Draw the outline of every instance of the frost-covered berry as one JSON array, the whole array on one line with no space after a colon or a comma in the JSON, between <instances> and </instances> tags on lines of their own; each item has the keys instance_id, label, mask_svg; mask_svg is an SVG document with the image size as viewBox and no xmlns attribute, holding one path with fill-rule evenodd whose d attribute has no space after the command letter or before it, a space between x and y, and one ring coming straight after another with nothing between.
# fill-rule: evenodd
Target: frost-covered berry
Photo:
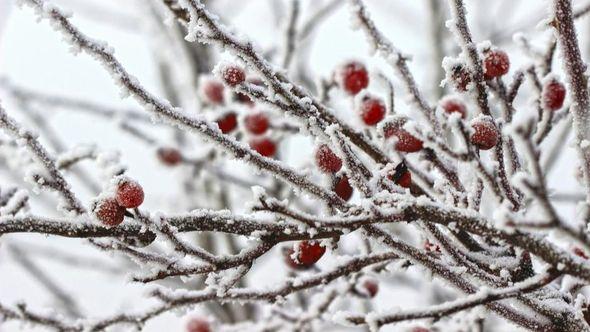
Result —
<instances>
[{"instance_id":1,"label":"frost-covered berry","mask_svg":"<svg viewBox=\"0 0 590 332\"><path fill-rule=\"evenodd\" d=\"M490 79L502 76L508 73L510 66L510 62L507 53L501 50L491 50L484 53L484 75L486 79Z\"/></svg>"},{"instance_id":2,"label":"frost-covered berry","mask_svg":"<svg viewBox=\"0 0 590 332\"><path fill-rule=\"evenodd\" d=\"M256 138L252 139L249 143L249 146L256 151L261 155L267 157L272 157L276 154L277 148L276 143L271 140L271 139L265 137L263 138Z\"/></svg>"},{"instance_id":3,"label":"frost-covered berry","mask_svg":"<svg viewBox=\"0 0 590 332\"><path fill-rule=\"evenodd\" d=\"M178 149L169 147L162 147L157 149L157 156L160 161L165 165L169 166L173 166L177 165L181 162L183 158L182 155Z\"/></svg>"},{"instance_id":4,"label":"frost-covered berry","mask_svg":"<svg viewBox=\"0 0 590 332\"><path fill-rule=\"evenodd\" d=\"M458 98L452 97L446 97L441 100L440 105L444 112L448 114L451 114L456 112L460 114L463 119L466 117L467 113L466 107L464 103L460 100Z\"/></svg>"},{"instance_id":5,"label":"frost-covered berry","mask_svg":"<svg viewBox=\"0 0 590 332\"><path fill-rule=\"evenodd\" d=\"M499 136L499 131L497 127L494 123L492 119L488 117L482 117L474 119L471 123L471 125L473 132L470 138L471 143L478 147L479 149L484 150L488 150L496 146L498 142Z\"/></svg>"},{"instance_id":6,"label":"frost-covered berry","mask_svg":"<svg viewBox=\"0 0 590 332\"><path fill-rule=\"evenodd\" d=\"M400 152L405 152L409 153L416 152L420 151L423 147L423 142L402 128L406 121L405 119L399 119L392 123L387 125L384 130L384 135L386 139L394 136L398 140L395 144L395 149Z\"/></svg>"},{"instance_id":7,"label":"frost-covered berry","mask_svg":"<svg viewBox=\"0 0 590 332\"><path fill-rule=\"evenodd\" d=\"M122 223L124 219L125 212L126 212L125 208L120 205L115 197L110 197L102 199L95 203L93 210L94 214L99 221L105 225L111 227L116 226Z\"/></svg>"},{"instance_id":8,"label":"frost-covered berry","mask_svg":"<svg viewBox=\"0 0 590 332\"><path fill-rule=\"evenodd\" d=\"M301 241L292 248L286 252L286 261L289 266L296 268L308 268L314 265L324 254L326 250L325 247L321 246L319 242L313 241Z\"/></svg>"},{"instance_id":9,"label":"frost-covered berry","mask_svg":"<svg viewBox=\"0 0 590 332\"><path fill-rule=\"evenodd\" d=\"M563 105L565 99L566 93L566 88L562 83L555 79L552 79L543 86L542 95L542 100L544 108L548 110L554 111L560 109Z\"/></svg>"},{"instance_id":10,"label":"frost-covered berry","mask_svg":"<svg viewBox=\"0 0 590 332\"><path fill-rule=\"evenodd\" d=\"M410 188L410 187L412 183L411 178L411 174L408 170L406 165L405 162L401 162L400 164L396 166L395 170L388 175L388 179L395 183L396 184L404 188Z\"/></svg>"},{"instance_id":11,"label":"frost-covered berry","mask_svg":"<svg viewBox=\"0 0 590 332\"><path fill-rule=\"evenodd\" d=\"M244 82L246 78L245 70L239 66L235 65L228 65L222 68L221 73L222 78L226 84L232 87L240 84Z\"/></svg>"},{"instance_id":12,"label":"frost-covered berry","mask_svg":"<svg viewBox=\"0 0 590 332\"><path fill-rule=\"evenodd\" d=\"M237 126L237 117L236 113L232 112L228 112L218 119L216 122L219 128L223 134L225 134L229 133L234 130Z\"/></svg>"},{"instance_id":13,"label":"frost-covered berry","mask_svg":"<svg viewBox=\"0 0 590 332\"><path fill-rule=\"evenodd\" d=\"M385 117L386 109L385 105L381 99L367 96L362 99L360 106L360 114L362 119L365 124L370 126L375 125L381 121Z\"/></svg>"},{"instance_id":14,"label":"frost-covered berry","mask_svg":"<svg viewBox=\"0 0 590 332\"><path fill-rule=\"evenodd\" d=\"M335 79L340 88L350 95L355 95L368 86L369 80L369 76L366 67L362 63L355 61L344 64L336 71Z\"/></svg>"},{"instance_id":15,"label":"frost-covered berry","mask_svg":"<svg viewBox=\"0 0 590 332\"><path fill-rule=\"evenodd\" d=\"M341 169L342 165L342 160L334 153L332 151L326 144L323 144L318 147L315 154L315 158L316 164L321 171L325 173L336 173Z\"/></svg>"},{"instance_id":16,"label":"frost-covered berry","mask_svg":"<svg viewBox=\"0 0 590 332\"><path fill-rule=\"evenodd\" d=\"M225 87L224 87L223 83L213 78L209 78L202 81L201 86L202 95L207 102L211 104L218 105L223 103L224 99L224 91Z\"/></svg>"},{"instance_id":17,"label":"frost-covered berry","mask_svg":"<svg viewBox=\"0 0 590 332\"><path fill-rule=\"evenodd\" d=\"M345 174L336 178L334 181L333 186L333 190L339 197L345 201L348 201L351 197L353 193L353 189L350 184L348 178Z\"/></svg>"},{"instance_id":18,"label":"frost-covered berry","mask_svg":"<svg viewBox=\"0 0 590 332\"><path fill-rule=\"evenodd\" d=\"M244 121L246 130L252 134L260 135L265 133L269 127L269 121L267 115L261 112L257 112L259 113L250 114L246 116Z\"/></svg>"},{"instance_id":19,"label":"frost-covered berry","mask_svg":"<svg viewBox=\"0 0 590 332\"><path fill-rule=\"evenodd\" d=\"M375 297L378 292L379 288L378 281L372 278L364 278L359 286L357 286L357 289L361 294L371 298Z\"/></svg>"},{"instance_id":20,"label":"frost-covered berry","mask_svg":"<svg viewBox=\"0 0 590 332\"><path fill-rule=\"evenodd\" d=\"M142 186L134 180L126 179L118 183L116 194L116 199L118 204L126 208L135 208L139 206L143 203L144 199L144 192Z\"/></svg>"},{"instance_id":21,"label":"frost-covered berry","mask_svg":"<svg viewBox=\"0 0 590 332\"><path fill-rule=\"evenodd\" d=\"M189 320L186 326L186 331L189 332L210 332L211 328L209 323L207 319L203 317L196 317Z\"/></svg>"},{"instance_id":22,"label":"frost-covered berry","mask_svg":"<svg viewBox=\"0 0 590 332\"><path fill-rule=\"evenodd\" d=\"M466 66L462 64L457 64L452 67L451 72L451 80L456 90L462 92L466 91L469 83L471 83L471 76Z\"/></svg>"}]
</instances>

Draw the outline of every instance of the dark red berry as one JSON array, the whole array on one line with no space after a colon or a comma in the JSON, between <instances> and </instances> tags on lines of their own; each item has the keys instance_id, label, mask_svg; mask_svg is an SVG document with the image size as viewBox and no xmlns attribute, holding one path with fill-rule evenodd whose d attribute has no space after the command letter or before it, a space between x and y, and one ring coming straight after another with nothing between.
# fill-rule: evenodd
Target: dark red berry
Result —
<instances>
[{"instance_id":1,"label":"dark red berry","mask_svg":"<svg viewBox=\"0 0 590 332\"><path fill-rule=\"evenodd\" d=\"M265 133L269 127L269 122L268 118L264 113L258 112L259 113L250 114L245 117L245 128L251 133L256 135L260 135Z\"/></svg>"},{"instance_id":2,"label":"dark red berry","mask_svg":"<svg viewBox=\"0 0 590 332\"><path fill-rule=\"evenodd\" d=\"M308 268L312 266L322 257L326 250L325 247L321 246L319 242L313 241L301 241L292 248L286 252L286 261L291 267L300 268ZM293 259L293 256L296 251L296 259Z\"/></svg>"},{"instance_id":3,"label":"dark red berry","mask_svg":"<svg viewBox=\"0 0 590 332\"><path fill-rule=\"evenodd\" d=\"M223 103L224 99L224 85L220 82L216 80L212 79L207 79L201 83L202 89L202 93L207 102L218 105Z\"/></svg>"},{"instance_id":4,"label":"dark red berry","mask_svg":"<svg viewBox=\"0 0 590 332\"><path fill-rule=\"evenodd\" d=\"M353 193L353 189L350 184L348 178L345 174L341 176L336 178L333 185L333 190L339 197L345 201L348 201L351 197Z\"/></svg>"},{"instance_id":5,"label":"dark red berry","mask_svg":"<svg viewBox=\"0 0 590 332\"><path fill-rule=\"evenodd\" d=\"M355 62L350 62L340 67L336 74L336 81L339 86L347 93L351 95L355 95L359 92L367 87L369 82L369 76L366 67L362 63L354 61Z\"/></svg>"},{"instance_id":6,"label":"dark red berry","mask_svg":"<svg viewBox=\"0 0 590 332\"><path fill-rule=\"evenodd\" d=\"M365 124L370 126L375 125L379 122L385 117L386 109L385 105L382 100L377 98L371 97L365 97L362 101L360 107L360 114L362 119Z\"/></svg>"},{"instance_id":7,"label":"dark red berry","mask_svg":"<svg viewBox=\"0 0 590 332\"><path fill-rule=\"evenodd\" d=\"M470 139L471 143L478 147L479 149L484 150L488 150L496 146L498 142L499 137L499 133L498 129L494 123L490 118L485 117L483 118L478 118L473 120L471 124L473 131Z\"/></svg>"},{"instance_id":8,"label":"dark red berry","mask_svg":"<svg viewBox=\"0 0 590 332\"><path fill-rule=\"evenodd\" d=\"M228 112L216 121L217 124L222 133L225 134L229 133L234 130L237 126L237 117L236 113L232 112Z\"/></svg>"},{"instance_id":9,"label":"dark red berry","mask_svg":"<svg viewBox=\"0 0 590 332\"><path fill-rule=\"evenodd\" d=\"M395 122L387 125L384 130L384 134L385 138L389 138L393 136L398 140L395 144L395 148L397 151L410 153L420 151L423 147L423 142L402 128L406 120L399 120Z\"/></svg>"},{"instance_id":10,"label":"dark red berry","mask_svg":"<svg viewBox=\"0 0 590 332\"><path fill-rule=\"evenodd\" d=\"M560 82L555 79L553 79L547 83L543 86L542 97L544 108L553 111L560 109L563 105L565 99L566 93L566 89L564 85Z\"/></svg>"},{"instance_id":11,"label":"dark red berry","mask_svg":"<svg viewBox=\"0 0 590 332\"><path fill-rule=\"evenodd\" d=\"M157 150L157 155L159 160L165 165L169 166L173 166L177 165L181 162L183 158L182 155L178 149L169 147L162 147Z\"/></svg>"},{"instance_id":12,"label":"dark red berry","mask_svg":"<svg viewBox=\"0 0 590 332\"><path fill-rule=\"evenodd\" d=\"M486 79L490 79L502 76L508 73L510 66L510 62L507 53L501 50L491 50L484 53L484 75Z\"/></svg>"},{"instance_id":13,"label":"dark red berry","mask_svg":"<svg viewBox=\"0 0 590 332\"><path fill-rule=\"evenodd\" d=\"M465 65L461 64L456 64L458 65L453 66L451 70L452 71L451 76L453 84L456 90L462 92L466 91L469 83L471 83L471 76Z\"/></svg>"},{"instance_id":14,"label":"dark red berry","mask_svg":"<svg viewBox=\"0 0 590 332\"><path fill-rule=\"evenodd\" d=\"M586 253L579 247L576 246L572 248L572 252L576 255L584 259L588 259L588 257Z\"/></svg>"},{"instance_id":15,"label":"dark red berry","mask_svg":"<svg viewBox=\"0 0 590 332\"><path fill-rule=\"evenodd\" d=\"M118 185L116 195L116 199L118 204L126 208L135 208L139 206L143 203L144 199L144 192L142 186L134 180L122 180Z\"/></svg>"},{"instance_id":16,"label":"dark red berry","mask_svg":"<svg viewBox=\"0 0 590 332\"><path fill-rule=\"evenodd\" d=\"M98 220L102 222L105 225L111 227L119 225L123 222L126 209L118 203L116 198L110 197L101 200L97 202L93 209L93 212Z\"/></svg>"},{"instance_id":17,"label":"dark red berry","mask_svg":"<svg viewBox=\"0 0 590 332\"><path fill-rule=\"evenodd\" d=\"M205 318L199 317L195 317L197 318L193 318L187 323L186 327L186 331L189 332L210 332L211 330L210 325L207 319Z\"/></svg>"},{"instance_id":18,"label":"dark red berry","mask_svg":"<svg viewBox=\"0 0 590 332\"><path fill-rule=\"evenodd\" d=\"M275 143L271 140L268 138L254 138L249 143L250 147L256 151L261 155L267 157L273 157L276 153L277 147Z\"/></svg>"},{"instance_id":19,"label":"dark red berry","mask_svg":"<svg viewBox=\"0 0 590 332\"><path fill-rule=\"evenodd\" d=\"M445 113L451 114L456 112L460 114L463 119L466 117L467 113L466 106L459 99L451 97L448 97L441 100L441 104L440 104Z\"/></svg>"},{"instance_id":20,"label":"dark red berry","mask_svg":"<svg viewBox=\"0 0 590 332\"><path fill-rule=\"evenodd\" d=\"M325 173L336 173L341 169L342 165L342 160L335 154L332 151L326 144L321 144L317 150L316 149L315 158L316 164L321 171Z\"/></svg>"},{"instance_id":21,"label":"dark red berry","mask_svg":"<svg viewBox=\"0 0 590 332\"><path fill-rule=\"evenodd\" d=\"M370 278L366 278L362 283L361 288L362 286L361 292L365 293L368 297L372 298L375 297L378 292L379 288L378 282L374 279Z\"/></svg>"},{"instance_id":22,"label":"dark red berry","mask_svg":"<svg viewBox=\"0 0 590 332\"><path fill-rule=\"evenodd\" d=\"M234 100L235 100L240 103L246 104L252 106L253 104L253 102L249 96L240 92L236 92L235 94L234 92Z\"/></svg>"},{"instance_id":23,"label":"dark red berry","mask_svg":"<svg viewBox=\"0 0 590 332\"><path fill-rule=\"evenodd\" d=\"M402 162L396 166L395 170L388 175L388 179L392 181L398 185L405 188L409 188L410 187L412 182L411 179L411 174L408 170L406 165L405 162Z\"/></svg>"},{"instance_id":24,"label":"dark red berry","mask_svg":"<svg viewBox=\"0 0 590 332\"><path fill-rule=\"evenodd\" d=\"M232 87L240 84L245 81L246 75L244 69L238 66L234 65L229 65L222 68L221 74L223 79L226 84Z\"/></svg>"}]
</instances>

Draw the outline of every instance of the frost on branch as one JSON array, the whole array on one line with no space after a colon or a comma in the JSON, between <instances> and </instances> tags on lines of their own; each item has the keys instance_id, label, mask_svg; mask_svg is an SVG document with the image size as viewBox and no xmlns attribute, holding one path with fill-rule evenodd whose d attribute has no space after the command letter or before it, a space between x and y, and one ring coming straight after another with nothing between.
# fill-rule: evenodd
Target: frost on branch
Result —
<instances>
[{"instance_id":1,"label":"frost on branch","mask_svg":"<svg viewBox=\"0 0 590 332\"><path fill-rule=\"evenodd\" d=\"M446 4L431 0L427 21L436 45L433 59L406 54L397 44L404 36L386 33L372 2L367 6L362 0L313 2L308 8L298 1L275 1L276 26L261 18L255 22L276 37L271 46L241 32L222 4L188 0L162 0L130 6L152 24L147 35L154 43L158 86L137 77L106 42L87 35L66 12L47 0L22 0L66 40L73 54L86 53L112 78L122 98L131 97L138 105L132 108L106 106L101 102L33 90L3 78L0 82L4 100L0 109L0 241L17 259L13 260L55 301L57 314L48 312L44 302L0 300L0 321L61 331L148 330L153 319L163 324L181 323L187 331L315 331L362 327L374 331L390 327L420 331L484 330L590 331L586 285L590 284L588 184L588 93L587 80L573 20L589 11L572 12L570 0L554 0L548 26L555 31L544 49L540 31L516 35L519 48L510 47L511 37L482 21L477 33L489 30L489 41L475 40L466 7L489 5L453 0ZM86 312L88 296L79 296L53 279L64 273L37 264L36 254L66 265L68 273L91 269L96 274L108 270L77 249L75 239L84 240L84 248L109 258L117 277L131 283L119 287L144 290L142 299L115 312ZM344 4L355 28L366 37L370 54L356 54L319 74L312 70L314 38ZM78 144L58 123L57 110L76 112L113 126L89 145ZM571 186L555 161L573 165L564 142L573 124L582 180ZM433 62L440 73L436 82L422 82L421 68L430 68ZM578 203L576 217L564 212L568 203ZM27 246L25 232L45 247ZM381 68L372 56L380 57L390 68ZM68 252L52 247L66 240ZM412 291L415 304L399 295ZM158 93L147 90L148 85L162 87ZM168 312L187 313L181 320ZM332 42L351 42L332 35ZM100 282L87 277L92 288ZM116 140L115 152L107 143ZM168 16L177 21L163 24Z\"/></svg>"}]
</instances>

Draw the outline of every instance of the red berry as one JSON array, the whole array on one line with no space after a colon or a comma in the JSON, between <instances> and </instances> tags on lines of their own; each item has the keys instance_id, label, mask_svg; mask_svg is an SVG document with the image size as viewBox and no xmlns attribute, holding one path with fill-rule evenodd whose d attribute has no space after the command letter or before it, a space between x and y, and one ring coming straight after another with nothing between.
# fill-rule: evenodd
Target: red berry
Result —
<instances>
[{"instance_id":1,"label":"red berry","mask_svg":"<svg viewBox=\"0 0 590 332\"><path fill-rule=\"evenodd\" d=\"M157 150L157 155L159 160L164 164L168 166L174 166L180 163L183 159L182 155L178 149L169 147L162 147Z\"/></svg>"},{"instance_id":2,"label":"red berry","mask_svg":"<svg viewBox=\"0 0 590 332\"><path fill-rule=\"evenodd\" d=\"M256 138L251 140L249 144L251 148L258 152L261 155L267 157L273 157L276 153L277 148L275 143L271 140L268 138Z\"/></svg>"},{"instance_id":3,"label":"red berry","mask_svg":"<svg viewBox=\"0 0 590 332\"><path fill-rule=\"evenodd\" d=\"M206 79L201 84L202 89L202 93L205 98L207 102L218 105L223 103L224 99L224 85L220 82L216 80L212 79Z\"/></svg>"},{"instance_id":4,"label":"red berry","mask_svg":"<svg viewBox=\"0 0 590 332\"><path fill-rule=\"evenodd\" d=\"M444 111L449 114L456 112L460 113L461 114L461 118L465 118L467 113L466 108L466 107L459 99L451 97L447 97L441 100L441 106Z\"/></svg>"},{"instance_id":5,"label":"red berry","mask_svg":"<svg viewBox=\"0 0 590 332\"><path fill-rule=\"evenodd\" d=\"M584 259L588 259L589 258L585 252L580 248L576 246L572 248L573 253L578 256Z\"/></svg>"},{"instance_id":6,"label":"red berry","mask_svg":"<svg viewBox=\"0 0 590 332\"><path fill-rule=\"evenodd\" d=\"M107 226L116 226L122 223L124 219L125 212L125 208L119 205L116 198L112 197L103 199L97 202L93 209L93 211L97 219Z\"/></svg>"},{"instance_id":7,"label":"red berry","mask_svg":"<svg viewBox=\"0 0 590 332\"><path fill-rule=\"evenodd\" d=\"M484 55L484 75L486 79L490 79L498 77L505 75L509 71L510 63L507 53L501 50L493 50L487 51Z\"/></svg>"},{"instance_id":8,"label":"red berry","mask_svg":"<svg viewBox=\"0 0 590 332\"><path fill-rule=\"evenodd\" d=\"M411 179L411 174L408 170L406 165L405 162L401 162L401 163L397 165L394 171L389 173L388 175L388 179L392 181L398 185L405 188L409 188L410 187L412 182Z\"/></svg>"},{"instance_id":9,"label":"red berry","mask_svg":"<svg viewBox=\"0 0 590 332\"><path fill-rule=\"evenodd\" d=\"M553 111L560 109L563 105L566 94L566 89L564 85L560 82L555 79L553 79L546 83L543 87L542 97L544 108Z\"/></svg>"},{"instance_id":10,"label":"red berry","mask_svg":"<svg viewBox=\"0 0 590 332\"><path fill-rule=\"evenodd\" d=\"M316 163L318 167L322 172L327 173L336 173L341 169L342 165L342 160L335 154L332 151L326 144L322 144L316 151L315 158Z\"/></svg>"},{"instance_id":11,"label":"red berry","mask_svg":"<svg viewBox=\"0 0 590 332\"><path fill-rule=\"evenodd\" d=\"M405 119L401 119L397 121L388 125L384 130L384 134L385 138L389 138L394 136L398 139L394 147L397 151L410 153L420 151L423 147L423 142L405 130L402 126L406 123Z\"/></svg>"},{"instance_id":12,"label":"red berry","mask_svg":"<svg viewBox=\"0 0 590 332\"><path fill-rule=\"evenodd\" d=\"M234 92L234 100L238 101L240 103L247 104L251 106L253 103L253 102L249 96L245 94L240 92L236 92L235 94Z\"/></svg>"},{"instance_id":13,"label":"red berry","mask_svg":"<svg viewBox=\"0 0 590 332\"><path fill-rule=\"evenodd\" d=\"M124 180L118 184L116 195L116 199L118 204L126 208L135 208L139 206L143 203L144 199L144 193L143 189L140 184L135 181L131 180Z\"/></svg>"},{"instance_id":14,"label":"red berry","mask_svg":"<svg viewBox=\"0 0 590 332\"><path fill-rule=\"evenodd\" d=\"M240 84L245 81L246 75L244 69L236 65L228 65L223 68L221 74L223 79L226 84L232 87Z\"/></svg>"},{"instance_id":15,"label":"red berry","mask_svg":"<svg viewBox=\"0 0 590 332\"><path fill-rule=\"evenodd\" d=\"M362 286L361 292L365 293L368 296L372 298L375 297L378 292L379 288L378 282L375 280L371 278L366 278L362 283L361 288Z\"/></svg>"},{"instance_id":16,"label":"red berry","mask_svg":"<svg viewBox=\"0 0 590 332\"><path fill-rule=\"evenodd\" d=\"M336 178L333 185L333 190L339 197L345 201L348 201L351 197L353 193L353 189L350 184L347 176L346 175L342 175L342 176Z\"/></svg>"},{"instance_id":17,"label":"red berry","mask_svg":"<svg viewBox=\"0 0 590 332\"><path fill-rule=\"evenodd\" d=\"M468 83L471 83L471 77L469 72L466 67L462 64L458 64L453 66L451 70L452 71L451 75L453 84L456 90L463 92L467 90Z\"/></svg>"},{"instance_id":18,"label":"red berry","mask_svg":"<svg viewBox=\"0 0 590 332\"><path fill-rule=\"evenodd\" d=\"M360 112L362 119L365 124L370 126L375 125L379 122L384 118L386 111L385 105L381 99L366 96L362 101L360 107Z\"/></svg>"},{"instance_id":19,"label":"red berry","mask_svg":"<svg viewBox=\"0 0 590 332\"><path fill-rule=\"evenodd\" d=\"M340 88L346 92L351 95L355 95L359 92L367 87L369 82L369 76L366 67L362 63L354 61L355 62L350 62L344 65L337 71L336 76L336 81Z\"/></svg>"},{"instance_id":20,"label":"red berry","mask_svg":"<svg viewBox=\"0 0 590 332\"><path fill-rule=\"evenodd\" d=\"M499 133L498 129L494 123L490 118L485 117L483 118L478 118L473 120L471 124L473 131L470 139L471 143L478 147L479 149L484 150L488 150L496 146L498 142L499 137Z\"/></svg>"},{"instance_id":21,"label":"red berry","mask_svg":"<svg viewBox=\"0 0 590 332\"><path fill-rule=\"evenodd\" d=\"M211 330L210 325L207 319L206 318L196 317L197 318L193 318L187 323L186 327L186 331L189 332L210 332Z\"/></svg>"},{"instance_id":22,"label":"red berry","mask_svg":"<svg viewBox=\"0 0 590 332\"><path fill-rule=\"evenodd\" d=\"M287 250L286 263L292 267L299 268L308 268L312 266L322 257L326 250L325 247L321 246L319 242L313 241L301 241L288 251ZM296 251L298 256L294 260L292 256Z\"/></svg>"},{"instance_id":23,"label":"red berry","mask_svg":"<svg viewBox=\"0 0 590 332\"><path fill-rule=\"evenodd\" d=\"M260 135L265 133L269 127L269 121L267 116L263 113L259 112L254 114L247 115L245 118L245 128L251 133L256 135Z\"/></svg>"},{"instance_id":24,"label":"red berry","mask_svg":"<svg viewBox=\"0 0 590 332\"><path fill-rule=\"evenodd\" d=\"M237 126L237 117L236 113L232 112L228 112L216 121L217 124L222 133L225 134L229 133L234 130Z\"/></svg>"}]
</instances>

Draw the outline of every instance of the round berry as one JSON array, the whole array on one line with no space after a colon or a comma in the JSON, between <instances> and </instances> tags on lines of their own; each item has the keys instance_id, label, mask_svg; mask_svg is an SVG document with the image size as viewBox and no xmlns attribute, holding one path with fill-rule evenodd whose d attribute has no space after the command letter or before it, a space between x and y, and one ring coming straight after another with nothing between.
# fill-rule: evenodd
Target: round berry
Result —
<instances>
[{"instance_id":1,"label":"round berry","mask_svg":"<svg viewBox=\"0 0 590 332\"><path fill-rule=\"evenodd\" d=\"M317 150L316 149L315 158L316 164L321 171L325 173L336 173L341 169L342 165L342 160L334 153L332 151L326 144L321 144Z\"/></svg>"},{"instance_id":2,"label":"round berry","mask_svg":"<svg viewBox=\"0 0 590 332\"><path fill-rule=\"evenodd\" d=\"M565 99L566 93L566 89L564 85L560 82L555 79L553 79L546 83L543 87L542 96L542 100L544 108L548 110L553 111L560 109L563 105Z\"/></svg>"},{"instance_id":3,"label":"round berry","mask_svg":"<svg viewBox=\"0 0 590 332\"><path fill-rule=\"evenodd\" d=\"M469 83L471 83L471 78L470 74L465 65L461 64L456 64L458 65L453 66L451 70L452 71L451 76L453 84L456 90L462 92L466 91Z\"/></svg>"},{"instance_id":4,"label":"round berry","mask_svg":"<svg viewBox=\"0 0 590 332\"><path fill-rule=\"evenodd\" d=\"M379 288L378 281L372 278L365 278L362 282L359 290L362 294L367 296L371 298L375 297L378 292Z\"/></svg>"},{"instance_id":5,"label":"round berry","mask_svg":"<svg viewBox=\"0 0 590 332\"><path fill-rule=\"evenodd\" d=\"M141 185L135 181L131 180L124 180L118 184L116 195L116 199L118 204L126 208L135 208L139 206L143 203L144 199L144 193L143 189Z\"/></svg>"},{"instance_id":6,"label":"round berry","mask_svg":"<svg viewBox=\"0 0 590 332\"><path fill-rule=\"evenodd\" d=\"M225 134L229 133L234 130L237 126L237 117L236 113L232 112L228 112L216 121L217 124L222 133Z\"/></svg>"},{"instance_id":7,"label":"round berry","mask_svg":"<svg viewBox=\"0 0 590 332\"><path fill-rule=\"evenodd\" d=\"M183 159L182 155L178 149L169 147L162 147L157 150L157 156L158 158L164 165L169 166L175 166L182 162Z\"/></svg>"},{"instance_id":8,"label":"round berry","mask_svg":"<svg viewBox=\"0 0 590 332\"><path fill-rule=\"evenodd\" d=\"M408 170L406 165L405 162L402 162L398 165L397 165L394 171L389 173L388 178L390 180L396 184L402 187L406 188L410 188L410 187L412 183L411 178L411 174Z\"/></svg>"},{"instance_id":9,"label":"round berry","mask_svg":"<svg viewBox=\"0 0 590 332\"><path fill-rule=\"evenodd\" d=\"M350 95L355 95L368 86L369 80L369 76L366 68L363 64L359 62L354 61L345 64L339 68L336 74L336 81L340 88Z\"/></svg>"},{"instance_id":10,"label":"round berry","mask_svg":"<svg viewBox=\"0 0 590 332\"><path fill-rule=\"evenodd\" d=\"M405 152L409 153L416 152L420 151L423 147L423 142L402 128L406 121L405 119L401 119L397 121L386 126L384 130L384 134L385 138L389 138L393 136L398 140L395 144L395 149L400 152Z\"/></svg>"},{"instance_id":11,"label":"round berry","mask_svg":"<svg viewBox=\"0 0 590 332\"><path fill-rule=\"evenodd\" d=\"M189 332L210 332L211 330L210 325L207 319L206 318L198 317L194 317L196 318L192 318L187 324L186 327L186 331Z\"/></svg>"},{"instance_id":12,"label":"round berry","mask_svg":"<svg viewBox=\"0 0 590 332\"><path fill-rule=\"evenodd\" d=\"M268 138L256 138L251 140L249 144L251 148L258 152L261 155L267 157L272 157L276 154L277 148L276 143L271 140Z\"/></svg>"},{"instance_id":13,"label":"round berry","mask_svg":"<svg viewBox=\"0 0 590 332\"><path fill-rule=\"evenodd\" d=\"M507 53L501 50L489 50L484 55L484 75L486 79L490 79L502 76L508 73L510 66L510 62Z\"/></svg>"},{"instance_id":14,"label":"round berry","mask_svg":"<svg viewBox=\"0 0 590 332\"><path fill-rule=\"evenodd\" d=\"M360 107L360 114L362 119L365 124L371 126L375 125L383 119L385 115L386 111L385 105L381 99L366 96L362 101Z\"/></svg>"},{"instance_id":15,"label":"round berry","mask_svg":"<svg viewBox=\"0 0 590 332\"><path fill-rule=\"evenodd\" d=\"M440 105L444 111L445 113L449 114L456 113L454 112L460 113L461 117L461 118L465 118L467 114L466 106L458 99L453 97L447 97L442 99Z\"/></svg>"},{"instance_id":16,"label":"round berry","mask_svg":"<svg viewBox=\"0 0 590 332\"><path fill-rule=\"evenodd\" d=\"M245 127L251 134L260 135L265 133L269 127L269 121L267 116L263 112L259 112L254 114L250 114L245 117Z\"/></svg>"},{"instance_id":17,"label":"round berry","mask_svg":"<svg viewBox=\"0 0 590 332\"><path fill-rule=\"evenodd\" d=\"M203 96L208 103L216 105L222 104L224 100L224 85L220 82L216 80L212 79L207 79L201 83L202 93Z\"/></svg>"},{"instance_id":18,"label":"round berry","mask_svg":"<svg viewBox=\"0 0 590 332\"><path fill-rule=\"evenodd\" d=\"M301 241L292 248L287 251L286 261L289 266L297 268L308 268L314 265L324 254L326 250L325 247L321 246L319 242L313 241ZM293 255L297 255L295 259L293 259Z\"/></svg>"},{"instance_id":19,"label":"round berry","mask_svg":"<svg viewBox=\"0 0 590 332\"><path fill-rule=\"evenodd\" d=\"M479 149L484 150L488 150L496 146L498 142L499 136L499 130L491 119L487 117L479 118L473 120L471 124L473 132L470 138L471 143L478 147Z\"/></svg>"},{"instance_id":20,"label":"round berry","mask_svg":"<svg viewBox=\"0 0 590 332\"><path fill-rule=\"evenodd\" d=\"M221 72L222 77L225 83L230 86L233 87L240 84L244 82L246 78L246 75L244 69L236 65L228 65L223 68Z\"/></svg>"},{"instance_id":21,"label":"round berry","mask_svg":"<svg viewBox=\"0 0 590 332\"><path fill-rule=\"evenodd\" d=\"M348 178L345 174L341 176L336 178L333 184L333 190L339 197L345 201L348 201L351 197L353 193L353 189L350 184Z\"/></svg>"},{"instance_id":22,"label":"round berry","mask_svg":"<svg viewBox=\"0 0 590 332\"><path fill-rule=\"evenodd\" d=\"M117 198L111 197L109 198L102 199L96 203L93 209L93 212L97 219L107 226L111 227L119 225L123 222L126 209L117 203Z\"/></svg>"}]
</instances>

